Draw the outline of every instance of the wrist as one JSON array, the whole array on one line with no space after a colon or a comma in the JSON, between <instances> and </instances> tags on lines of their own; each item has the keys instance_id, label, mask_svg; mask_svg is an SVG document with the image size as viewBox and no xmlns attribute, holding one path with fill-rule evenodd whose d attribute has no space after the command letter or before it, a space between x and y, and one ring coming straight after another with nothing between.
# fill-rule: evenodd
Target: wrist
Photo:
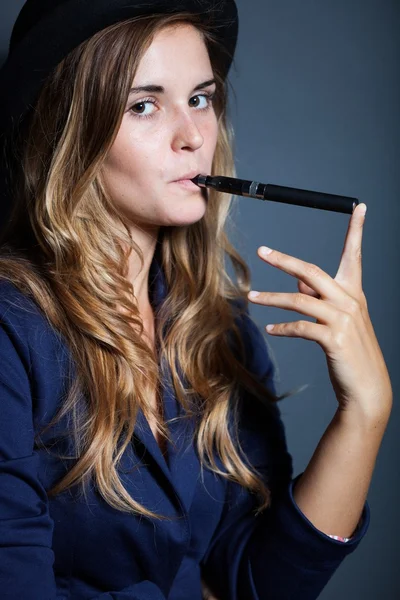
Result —
<instances>
[{"instance_id":1,"label":"wrist","mask_svg":"<svg viewBox=\"0 0 400 600\"><path fill-rule=\"evenodd\" d=\"M393 403L391 399L374 412L370 411L366 411L361 407L354 405L347 405L346 408L338 407L334 416L334 421L343 425L351 426L353 430L358 429L364 432L384 432L387 426L391 412Z\"/></svg>"}]
</instances>

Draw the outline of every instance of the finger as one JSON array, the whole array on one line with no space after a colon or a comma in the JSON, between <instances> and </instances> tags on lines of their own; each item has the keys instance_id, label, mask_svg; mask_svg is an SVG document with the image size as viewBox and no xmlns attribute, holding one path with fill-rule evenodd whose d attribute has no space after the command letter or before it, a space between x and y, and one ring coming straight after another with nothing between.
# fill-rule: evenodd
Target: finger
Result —
<instances>
[{"instance_id":1,"label":"finger","mask_svg":"<svg viewBox=\"0 0 400 600\"><path fill-rule=\"evenodd\" d=\"M268 254L264 254L263 250L264 246L258 249L258 254L263 260L285 272L299 279L312 289L319 295L321 299L326 299L344 310L348 300L348 295L344 292L343 288L318 266L301 260L295 257L273 250Z\"/></svg>"},{"instance_id":2,"label":"finger","mask_svg":"<svg viewBox=\"0 0 400 600\"><path fill-rule=\"evenodd\" d=\"M277 336L294 337L312 340L318 343L322 347L325 352L329 352L329 347L331 336L330 329L327 325L313 323L308 321L301 320L295 322L279 323L273 324L273 329L268 330L266 325L266 331L270 334Z\"/></svg>"},{"instance_id":3,"label":"finger","mask_svg":"<svg viewBox=\"0 0 400 600\"><path fill-rule=\"evenodd\" d=\"M267 306L271 306L288 310L293 310L304 315L312 317L324 324L334 324L340 315L341 311L335 306L330 303L302 294L267 292L261 292L253 298L250 291L248 296L249 300L255 303Z\"/></svg>"},{"instance_id":4,"label":"finger","mask_svg":"<svg viewBox=\"0 0 400 600\"><path fill-rule=\"evenodd\" d=\"M347 232L339 266L335 279L339 283L344 283L350 286L358 287L362 288L362 238L365 219L365 215L366 205L363 203L356 207L349 221Z\"/></svg>"}]
</instances>

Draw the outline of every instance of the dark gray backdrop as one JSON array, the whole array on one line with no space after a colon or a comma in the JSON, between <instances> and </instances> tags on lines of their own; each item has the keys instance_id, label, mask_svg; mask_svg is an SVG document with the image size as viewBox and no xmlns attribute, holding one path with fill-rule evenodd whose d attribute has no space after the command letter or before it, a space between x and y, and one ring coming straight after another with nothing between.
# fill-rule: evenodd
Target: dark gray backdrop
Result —
<instances>
[{"instance_id":1,"label":"dark gray backdrop","mask_svg":"<svg viewBox=\"0 0 400 600\"><path fill-rule=\"evenodd\" d=\"M390 373L394 395L394 406L377 461L368 497L371 510L370 529L358 549L345 560L321 594L322 600L390 600L400 598L398 505L400 476L398 469L400 426L397 398L399 389L398 350L395 344L400 331L396 314L399 296L400 150L400 0L298 1L237 0L240 18L239 39L235 64L229 75L235 92L231 99L231 113L236 132L236 165L239 178L357 197L368 206L363 237L363 284L373 325ZM350 215L256 200L241 197L236 215L235 242L252 269L252 289L288 292L297 292L296 279L264 263L257 255L257 248L263 244L318 265L334 278L338 267ZM251 305L251 313L264 334L279 367L278 393L306 383L311 384L306 390L281 402L289 448L294 458L294 475L304 470L336 409L336 401L327 371L325 356L318 344L304 339L271 337L264 330L265 324L308 318L296 312ZM20 0L2 0L0 7L0 63L4 61L13 23L24 2Z\"/></svg>"}]
</instances>

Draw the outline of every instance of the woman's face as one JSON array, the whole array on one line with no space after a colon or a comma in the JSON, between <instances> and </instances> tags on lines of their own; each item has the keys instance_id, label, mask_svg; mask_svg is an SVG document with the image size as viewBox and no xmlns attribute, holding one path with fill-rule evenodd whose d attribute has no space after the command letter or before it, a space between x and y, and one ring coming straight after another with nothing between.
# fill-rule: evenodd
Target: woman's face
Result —
<instances>
[{"instance_id":1,"label":"woman's face","mask_svg":"<svg viewBox=\"0 0 400 600\"><path fill-rule=\"evenodd\" d=\"M153 41L141 60L132 87L152 86L162 86L165 91L136 91L131 93L118 134L104 164L105 185L112 198L132 224L153 230L159 226L186 225L196 222L202 218L206 210L207 200L206 189L193 185L192 189L174 181L190 172L210 174L217 140L217 118L210 99L205 96L214 93L216 84L203 85L214 78L207 50L199 32L190 24L165 28L155 36Z\"/></svg>"}]
</instances>

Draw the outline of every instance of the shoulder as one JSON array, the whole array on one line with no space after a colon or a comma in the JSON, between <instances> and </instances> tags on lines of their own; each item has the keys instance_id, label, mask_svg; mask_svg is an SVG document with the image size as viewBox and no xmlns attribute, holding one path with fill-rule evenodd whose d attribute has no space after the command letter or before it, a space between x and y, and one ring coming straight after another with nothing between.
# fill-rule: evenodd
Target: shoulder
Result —
<instances>
[{"instance_id":1,"label":"shoulder","mask_svg":"<svg viewBox=\"0 0 400 600\"><path fill-rule=\"evenodd\" d=\"M10 282L1 280L0 288L0 399L7 404L6 399L19 398L17 403L10 400L9 404L15 411L19 405L20 414L33 414L35 426L46 422L53 417L71 379L74 375L74 367L71 354L63 337L54 329L45 315L34 299ZM15 417L16 423L19 417Z\"/></svg>"},{"instance_id":2,"label":"shoulder","mask_svg":"<svg viewBox=\"0 0 400 600\"><path fill-rule=\"evenodd\" d=\"M0 279L0 319L16 319L27 318L28 314L35 318L40 317L40 310L36 303L26 294L20 290L17 286L8 280Z\"/></svg>"},{"instance_id":3,"label":"shoulder","mask_svg":"<svg viewBox=\"0 0 400 600\"><path fill-rule=\"evenodd\" d=\"M0 280L0 354L3 361L16 363L18 359L24 363L25 367L28 367L30 362L29 349L29 339L31 335L31 327L36 323L40 322L40 315L38 307L32 302L28 296L21 292L15 284L5 280Z\"/></svg>"},{"instance_id":4,"label":"shoulder","mask_svg":"<svg viewBox=\"0 0 400 600\"><path fill-rule=\"evenodd\" d=\"M45 314L30 295L21 291L14 283L4 280L0 280L0 357L3 364L6 359L8 363L20 361L28 372L51 369L54 363L60 360L60 352L65 354L66 348L61 336L51 325Z\"/></svg>"},{"instance_id":5,"label":"shoulder","mask_svg":"<svg viewBox=\"0 0 400 600\"><path fill-rule=\"evenodd\" d=\"M42 336L45 333L50 334L52 333L50 324L40 308L30 296L19 289L16 285L9 281L4 280L0 280L0 326L15 342L18 346L22 346L31 342L39 331Z\"/></svg>"}]
</instances>

